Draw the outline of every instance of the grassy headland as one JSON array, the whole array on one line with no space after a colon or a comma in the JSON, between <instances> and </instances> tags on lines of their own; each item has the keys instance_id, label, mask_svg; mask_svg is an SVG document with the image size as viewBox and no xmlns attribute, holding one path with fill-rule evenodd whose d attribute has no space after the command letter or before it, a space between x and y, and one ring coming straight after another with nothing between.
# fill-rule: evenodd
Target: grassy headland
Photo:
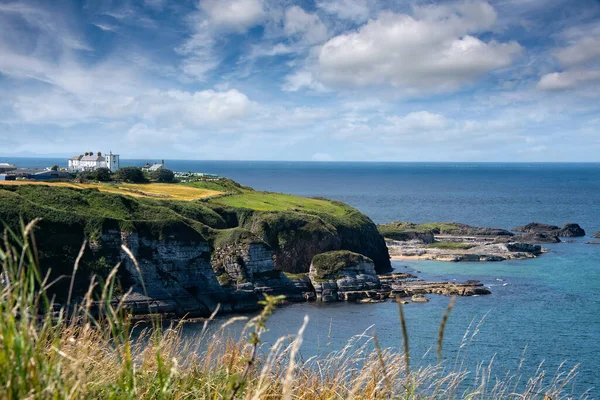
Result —
<instances>
[{"instance_id":1,"label":"grassy headland","mask_svg":"<svg viewBox=\"0 0 600 400\"><path fill-rule=\"evenodd\" d=\"M193 183L97 184L83 186L73 183L29 184L12 182L0 185L0 219L13 228L18 227L20 220L43 219L38 226L42 266L52 265L53 274L67 274L84 239L88 240L91 249L82 260L82 277L103 271L106 275L114 262L118 261L120 250L114 243L133 232L148 242L158 243L167 239L207 245L211 250L253 243L264 243L274 252L278 269L291 273L307 273L312 256L321 252L342 249L363 253L374 260L380 271L389 270L389 258L385 244L370 219L355 209L340 202L274 193L258 192L227 179L212 179ZM147 257L154 257L155 250L146 246L141 249Z\"/></svg>"}]
</instances>

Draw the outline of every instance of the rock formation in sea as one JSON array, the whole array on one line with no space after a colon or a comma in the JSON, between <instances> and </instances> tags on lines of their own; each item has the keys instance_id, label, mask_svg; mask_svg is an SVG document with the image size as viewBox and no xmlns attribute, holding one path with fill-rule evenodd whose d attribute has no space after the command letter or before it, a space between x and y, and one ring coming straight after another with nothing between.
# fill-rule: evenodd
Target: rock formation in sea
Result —
<instances>
[{"instance_id":1,"label":"rock formation in sea","mask_svg":"<svg viewBox=\"0 0 600 400\"><path fill-rule=\"evenodd\" d=\"M515 235L511 232L503 229L471 226L459 223L432 223L416 224L404 222L396 222L377 226L387 241L390 254L394 257L423 259L445 261L501 261L505 260L537 257L546 250L536 243L554 243L560 241L556 235L548 235L534 232L521 235Z\"/></svg>"},{"instance_id":2,"label":"rock formation in sea","mask_svg":"<svg viewBox=\"0 0 600 400\"><path fill-rule=\"evenodd\" d=\"M574 223L567 223L561 228L557 226L534 222L523 226L518 226L512 230L516 232L531 233L537 233L549 235L555 235L559 237L581 237L585 236L585 232L578 224Z\"/></svg>"},{"instance_id":3,"label":"rock formation in sea","mask_svg":"<svg viewBox=\"0 0 600 400\"><path fill-rule=\"evenodd\" d=\"M412 298L413 302L428 301L422 297L426 294L451 295L468 296L486 294L490 294L490 290L478 281L468 281L464 283L450 282L424 282L412 274L392 273L376 275L372 260L359 254L346 251L334 251L316 255L311 264L309 276L318 301L326 302L347 301L375 302L384 301L388 298Z\"/></svg>"}]
</instances>

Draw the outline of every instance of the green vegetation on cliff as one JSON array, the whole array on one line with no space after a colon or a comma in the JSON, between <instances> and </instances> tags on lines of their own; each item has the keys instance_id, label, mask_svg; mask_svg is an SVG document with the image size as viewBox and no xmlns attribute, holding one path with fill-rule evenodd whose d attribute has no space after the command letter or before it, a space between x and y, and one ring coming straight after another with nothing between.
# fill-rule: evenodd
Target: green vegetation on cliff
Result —
<instances>
[{"instance_id":1,"label":"green vegetation on cliff","mask_svg":"<svg viewBox=\"0 0 600 400\"><path fill-rule=\"evenodd\" d=\"M20 220L28 221L39 217L43 218L37 228L42 265L51 265L56 275L68 273L84 239L89 241L92 252L87 252L82 261L82 275L105 269L105 275L118 260L120 249L106 237L120 237L121 233L133 232L152 241L173 240L208 244L212 249L236 244L265 243L273 249L276 268L291 273L304 273L308 271L312 257L321 252L344 249L362 253L374 260L379 271L384 272L391 270L387 247L370 219L353 208L342 203L323 199L311 199L281 194L258 192L226 179L169 185L174 189L192 187L222 192L222 197L193 201L159 199L110 193L96 189L86 189L53 185L0 185L0 220L15 228L19 226ZM148 184L148 190L160 184Z\"/></svg>"},{"instance_id":2,"label":"green vegetation on cliff","mask_svg":"<svg viewBox=\"0 0 600 400\"><path fill-rule=\"evenodd\" d=\"M241 208L247 208L259 211L292 211L314 213L326 213L343 216L347 213L349 207L339 203L324 199L308 198L285 194L254 191L246 191L242 193L210 200L210 202L226 206Z\"/></svg>"},{"instance_id":3,"label":"green vegetation on cliff","mask_svg":"<svg viewBox=\"0 0 600 400\"><path fill-rule=\"evenodd\" d=\"M404 237L409 232L440 234L448 234L461 228L461 224L456 223L436 222L417 224L409 222L393 222L391 223L377 225L378 230L384 237L394 239Z\"/></svg>"}]
</instances>

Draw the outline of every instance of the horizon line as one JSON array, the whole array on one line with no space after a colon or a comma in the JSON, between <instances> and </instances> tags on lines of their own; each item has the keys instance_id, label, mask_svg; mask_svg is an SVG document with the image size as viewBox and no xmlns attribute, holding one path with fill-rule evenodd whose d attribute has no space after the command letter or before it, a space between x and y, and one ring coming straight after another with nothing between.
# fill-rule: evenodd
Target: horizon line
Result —
<instances>
[{"instance_id":1,"label":"horizon line","mask_svg":"<svg viewBox=\"0 0 600 400\"><path fill-rule=\"evenodd\" d=\"M599 164L600 160L596 161L474 161L433 161L427 160L423 161L407 160L409 161L395 160L281 160L259 159L255 160L247 159L193 159L175 158L171 159L162 157L157 158L153 157L147 157L143 158L121 158L122 161L126 160L137 161L145 161L159 159L167 161L186 161L209 162L277 162L300 163L440 163L456 163L465 164L469 163L490 164L496 163L509 164L522 164L526 163L531 164ZM10 156L0 155L0 163L3 158L22 159L51 159L53 160L65 158L66 161L70 157L60 156Z\"/></svg>"}]
</instances>

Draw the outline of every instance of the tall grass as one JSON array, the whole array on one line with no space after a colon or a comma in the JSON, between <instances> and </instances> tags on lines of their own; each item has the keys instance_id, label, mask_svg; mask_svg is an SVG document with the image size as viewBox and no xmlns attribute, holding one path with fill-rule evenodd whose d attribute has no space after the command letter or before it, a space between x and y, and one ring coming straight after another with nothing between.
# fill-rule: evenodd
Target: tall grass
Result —
<instances>
[{"instance_id":1,"label":"tall grass","mask_svg":"<svg viewBox=\"0 0 600 400\"><path fill-rule=\"evenodd\" d=\"M34 233L35 220L17 233L5 230L0 247L2 292L0 302L0 397L7 399L230 399L238 398L253 399L403 399L446 398L494 399L509 398L529 399L540 398L552 399L567 398L574 371L560 372L550 379L541 371L521 386L517 375L495 381L491 363L471 372L445 364L408 370L408 358L394 349L381 349L375 336L367 332L351 339L342 350L304 360L300 352L307 317L297 335L281 338L269 347L262 343L262 335L268 328L269 318L280 298L265 297L263 311L255 318L234 317L216 329L206 329L216 321L208 320L201 334L195 340L183 340L180 323L165 329L157 319L133 339L133 323L121 301L115 307L112 296L117 265L103 283L92 282L86 296L68 309L56 306L48 295L51 284L37 267ZM239 338L229 337L227 326L241 319L247 319L245 327ZM92 298L93 293L100 293L99 298ZM469 376L474 383L466 384Z\"/></svg>"}]
</instances>

